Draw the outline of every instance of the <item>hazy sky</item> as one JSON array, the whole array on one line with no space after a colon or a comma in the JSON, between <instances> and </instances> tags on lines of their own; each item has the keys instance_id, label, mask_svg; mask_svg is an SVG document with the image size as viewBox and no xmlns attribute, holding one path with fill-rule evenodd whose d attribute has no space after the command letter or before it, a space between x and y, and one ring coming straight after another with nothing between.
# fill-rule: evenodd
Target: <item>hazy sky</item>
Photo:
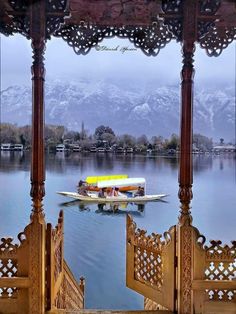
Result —
<instances>
[{"instance_id":1,"label":"hazy sky","mask_svg":"<svg viewBox=\"0 0 236 314\"><path fill-rule=\"evenodd\" d=\"M181 48L180 44L174 41L170 43L163 49L162 49L157 57L147 57L140 50L121 53L122 47L135 48L128 40L125 40L116 38L104 40L100 45L110 48L115 48L119 46L117 51L98 51L93 48L89 54L85 56L75 54L72 48L68 46L66 42L61 39L54 38L47 43L47 47L45 58L47 73L46 79L51 79L62 78L75 81L81 78L93 78L97 80L108 79L115 79L120 81L131 80L133 83L138 82L152 82L158 84L178 84L180 80L181 61ZM3 89L10 85L21 84L27 85L31 84L31 77L30 68L32 60L31 57L32 53L30 42L20 35L8 37L1 36L1 64L2 86ZM205 51L197 47L195 58L195 81L197 85L201 83L214 84L217 82L228 84L235 84L235 56L236 44L232 43L218 58L207 56Z\"/></svg>"}]
</instances>

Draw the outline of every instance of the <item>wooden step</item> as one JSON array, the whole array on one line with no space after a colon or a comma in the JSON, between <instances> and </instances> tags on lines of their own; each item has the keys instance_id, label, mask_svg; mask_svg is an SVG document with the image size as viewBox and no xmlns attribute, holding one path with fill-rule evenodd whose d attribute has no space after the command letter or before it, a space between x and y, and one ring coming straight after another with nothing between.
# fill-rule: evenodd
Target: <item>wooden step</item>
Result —
<instances>
[{"instance_id":1,"label":"wooden step","mask_svg":"<svg viewBox=\"0 0 236 314\"><path fill-rule=\"evenodd\" d=\"M65 314L76 314L74 313L81 314L174 314L174 312L162 310L149 311L145 310L135 310L131 311L113 310L92 310L86 309L88 310L76 310L72 311L68 310L56 310L45 313L48 314L60 314L64 313Z\"/></svg>"}]
</instances>

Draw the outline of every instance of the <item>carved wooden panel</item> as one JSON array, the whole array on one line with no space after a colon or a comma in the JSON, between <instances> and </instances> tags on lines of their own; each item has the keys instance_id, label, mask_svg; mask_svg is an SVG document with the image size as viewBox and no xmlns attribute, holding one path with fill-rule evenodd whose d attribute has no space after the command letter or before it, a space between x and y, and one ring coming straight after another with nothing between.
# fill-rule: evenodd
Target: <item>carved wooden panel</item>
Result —
<instances>
[{"instance_id":1,"label":"carved wooden panel","mask_svg":"<svg viewBox=\"0 0 236 314\"><path fill-rule=\"evenodd\" d=\"M155 234L147 235L146 231L138 229L130 216L127 216L127 242L126 246L127 254L126 282L128 287L140 293L146 297L170 310L175 310L175 231L175 227L172 227L169 231L165 233L163 238L161 234Z\"/></svg>"},{"instance_id":2,"label":"carved wooden panel","mask_svg":"<svg viewBox=\"0 0 236 314\"><path fill-rule=\"evenodd\" d=\"M18 234L19 244L14 243L13 238L1 238L0 243L0 313L11 313L19 311L24 312L28 305L27 290L26 290L29 286L29 281L27 281L28 269L28 256L27 254L29 247L26 242L26 235L23 233Z\"/></svg>"},{"instance_id":3,"label":"carved wooden panel","mask_svg":"<svg viewBox=\"0 0 236 314\"><path fill-rule=\"evenodd\" d=\"M13 243L13 238L2 238L0 244L0 278L9 277L16 277L17 275L18 262L17 257L18 257L17 252L19 246L18 245ZM6 298L15 298L17 295L17 288L13 287L5 287L1 286L1 280L0 282L0 300Z\"/></svg>"},{"instance_id":4,"label":"carved wooden panel","mask_svg":"<svg viewBox=\"0 0 236 314\"><path fill-rule=\"evenodd\" d=\"M13 238L2 238L0 244L0 278L9 277L16 277L17 275L17 267L18 269L17 253L18 245L13 243ZM1 280L0 282L0 299L11 298L16 298L17 294L17 288L15 287L2 287L1 284Z\"/></svg>"},{"instance_id":5,"label":"carved wooden panel","mask_svg":"<svg viewBox=\"0 0 236 314\"><path fill-rule=\"evenodd\" d=\"M216 314L225 312L230 313L236 313L236 241L232 241L231 245L222 245L221 241L216 241L212 240L209 245L204 245L205 241L205 237L199 235L197 229L195 233L194 250L194 279L192 284L194 292L194 301L196 314L201 313L214 313ZM200 237L203 241L199 243Z\"/></svg>"},{"instance_id":6,"label":"carved wooden panel","mask_svg":"<svg viewBox=\"0 0 236 314\"><path fill-rule=\"evenodd\" d=\"M94 47L98 44L105 38L110 38L116 36L120 38L127 38L133 43L135 47L141 49L146 55L150 56L154 56L159 53L160 49L164 48L166 44L170 42L172 38L172 34L168 31L166 27L158 22L152 25L143 27L126 26L116 27L101 26L86 24L79 25L71 24L63 26L53 35L57 37L62 37L66 41L68 45L72 47L75 53L84 55L88 53Z\"/></svg>"},{"instance_id":7,"label":"carved wooden panel","mask_svg":"<svg viewBox=\"0 0 236 314\"><path fill-rule=\"evenodd\" d=\"M222 241L213 241L209 241L211 245L205 247L206 256L205 271L205 280L215 280L219 281L224 280L232 281L232 280L236 279L236 241L232 241L232 245L230 246L226 245L222 246ZM236 301L236 289L206 289L206 295L209 300L228 301Z\"/></svg>"},{"instance_id":8,"label":"carved wooden panel","mask_svg":"<svg viewBox=\"0 0 236 314\"><path fill-rule=\"evenodd\" d=\"M157 20L157 17L160 12L160 1L154 0L93 0L89 1L85 0L70 0L69 5L69 9L71 14L70 21L73 24L78 24L83 21L94 24L114 26L127 25L131 26L132 25L144 25L146 26Z\"/></svg>"}]
</instances>

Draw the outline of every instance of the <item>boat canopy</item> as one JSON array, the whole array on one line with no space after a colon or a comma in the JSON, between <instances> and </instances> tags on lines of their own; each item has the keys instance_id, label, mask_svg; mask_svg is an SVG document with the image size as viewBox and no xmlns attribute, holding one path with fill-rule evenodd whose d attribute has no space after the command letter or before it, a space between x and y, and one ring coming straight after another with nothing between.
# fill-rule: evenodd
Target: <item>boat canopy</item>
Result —
<instances>
[{"instance_id":1,"label":"boat canopy","mask_svg":"<svg viewBox=\"0 0 236 314\"><path fill-rule=\"evenodd\" d=\"M119 179L99 181L98 180L97 185L99 188L112 187L118 187L138 185L144 185L146 181L145 182L145 178L125 178L123 179Z\"/></svg>"},{"instance_id":2,"label":"boat canopy","mask_svg":"<svg viewBox=\"0 0 236 314\"><path fill-rule=\"evenodd\" d=\"M126 174L116 174L118 175L114 175L98 176L88 176L86 179L86 183L89 184L96 185L98 181L104 181L118 179L123 179L128 178L128 175Z\"/></svg>"}]
</instances>

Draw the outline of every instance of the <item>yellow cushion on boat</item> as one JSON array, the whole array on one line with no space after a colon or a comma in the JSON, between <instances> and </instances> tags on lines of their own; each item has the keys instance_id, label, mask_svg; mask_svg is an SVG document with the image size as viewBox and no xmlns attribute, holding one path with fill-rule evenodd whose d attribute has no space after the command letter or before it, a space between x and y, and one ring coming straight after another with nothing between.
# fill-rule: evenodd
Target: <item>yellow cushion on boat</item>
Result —
<instances>
[{"instance_id":1,"label":"yellow cushion on boat","mask_svg":"<svg viewBox=\"0 0 236 314\"><path fill-rule=\"evenodd\" d=\"M115 175L99 176L88 176L86 179L86 183L89 184L97 184L98 181L103 181L117 179L123 179L128 178L128 175L124 174L117 174L119 175Z\"/></svg>"}]
</instances>

